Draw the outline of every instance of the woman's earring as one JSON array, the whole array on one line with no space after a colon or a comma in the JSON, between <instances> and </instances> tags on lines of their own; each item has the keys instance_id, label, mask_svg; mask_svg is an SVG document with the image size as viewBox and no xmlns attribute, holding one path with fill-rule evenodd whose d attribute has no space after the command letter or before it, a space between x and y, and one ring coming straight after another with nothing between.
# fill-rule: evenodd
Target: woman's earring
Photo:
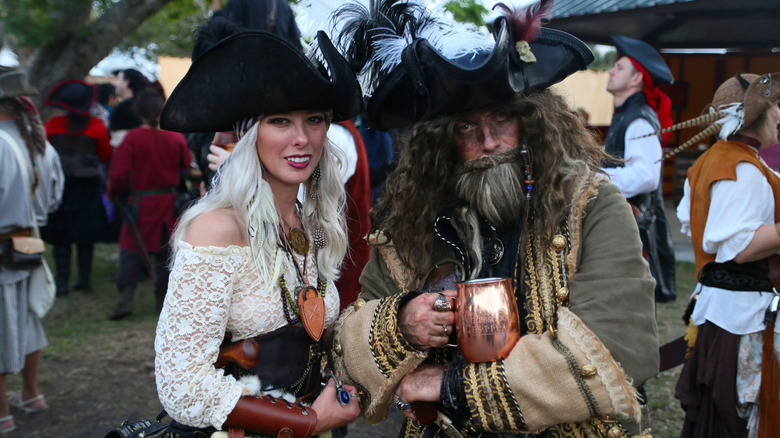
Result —
<instances>
[{"instance_id":1,"label":"woman's earring","mask_svg":"<svg viewBox=\"0 0 780 438\"><path fill-rule=\"evenodd\" d=\"M525 188L525 192L526 200L530 202L531 194L532 190L533 192L535 182L533 178L532 169L532 158L527 146L527 139L523 137L522 141L521 152L521 156L523 157L525 165L524 164Z\"/></svg>"},{"instance_id":2,"label":"woman's earring","mask_svg":"<svg viewBox=\"0 0 780 438\"><path fill-rule=\"evenodd\" d=\"M319 184L320 177L321 175L320 164L318 163L313 172L311 176L310 188L309 193L310 198L315 199L317 198L317 192Z\"/></svg>"}]
</instances>

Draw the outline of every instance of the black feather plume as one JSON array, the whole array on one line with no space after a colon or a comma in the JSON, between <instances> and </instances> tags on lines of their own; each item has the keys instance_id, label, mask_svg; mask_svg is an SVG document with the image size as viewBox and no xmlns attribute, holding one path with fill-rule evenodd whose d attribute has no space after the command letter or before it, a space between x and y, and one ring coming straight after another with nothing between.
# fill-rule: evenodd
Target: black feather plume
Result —
<instances>
[{"instance_id":1,"label":"black feather plume","mask_svg":"<svg viewBox=\"0 0 780 438\"><path fill-rule=\"evenodd\" d=\"M245 30L239 26L233 21L224 17L215 17L210 19L205 23L197 28L195 32L196 36L192 52L192 59L194 60L222 40L230 36Z\"/></svg>"},{"instance_id":2,"label":"black feather plume","mask_svg":"<svg viewBox=\"0 0 780 438\"><path fill-rule=\"evenodd\" d=\"M532 42L541 31L542 24L547 22L552 14L554 7L554 0L539 0L538 2L523 10L516 7L512 8L503 3L496 4L493 9L499 8L509 20L516 41Z\"/></svg>"},{"instance_id":3,"label":"black feather plume","mask_svg":"<svg viewBox=\"0 0 780 438\"><path fill-rule=\"evenodd\" d=\"M406 0L369 0L368 6L354 2L344 4L333 13L331 18L335 27L341 29L335 40L354 72L365 75L364 85L370 86L379 76L381 71L388 65L376 57L377 47L387 40L395 40L396 44L409 44L431 26L438 23L422 4Z\"/></svg>"}]
</instances>

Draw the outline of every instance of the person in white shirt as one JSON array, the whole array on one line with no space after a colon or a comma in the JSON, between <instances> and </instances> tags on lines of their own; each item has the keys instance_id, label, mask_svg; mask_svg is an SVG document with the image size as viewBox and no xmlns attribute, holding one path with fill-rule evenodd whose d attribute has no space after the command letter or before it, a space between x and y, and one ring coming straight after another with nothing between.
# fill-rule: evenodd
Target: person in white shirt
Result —
<instances>
[{"instance_id":1,"label":"person in white shirt","mask_svg":"<svg viewBox=\"0 0 780 438\"><path fill-rule=\"evenodd\" d=\"M656 302L675 301L675 261L670 232L665 214L662 191L662 139L657 135L645 136L671 125L671 100L655 86L674 82L672 74L658 52L646 42L623 36L612 36L617 52L615 66L609 70L607 89L614 97L615 112L605 142L605 151L618 159L604 164L604 170L630 203L639 227L644 252L656 282Z\"/></svg>"},{"instance_id":2,"label":"person in white shirt","mask_svg":"<svg viewBox=\"0 0 780 438\"><path fill-rule=\"evenodd\" d=\"M681 373L675 393L686 413L681 437L705 437L709 436L752 437L775 436L780 428L780 410L777 397L780 386L780 370L777 365L780 354L780 330L774 323L780 296L770 279L780 272L780 209L780 176L759 157L758 150L777 143L777 127L780 122L780 72L769 75L742 74L727 80L716 91L711 105L718 119L711 132L719 131L719 140L697 159L688 171L682 199L677 209L683 232L692 237L698 282L691 299L692 310L687 338L692 349Z\"/></svg>"}]
</instances>

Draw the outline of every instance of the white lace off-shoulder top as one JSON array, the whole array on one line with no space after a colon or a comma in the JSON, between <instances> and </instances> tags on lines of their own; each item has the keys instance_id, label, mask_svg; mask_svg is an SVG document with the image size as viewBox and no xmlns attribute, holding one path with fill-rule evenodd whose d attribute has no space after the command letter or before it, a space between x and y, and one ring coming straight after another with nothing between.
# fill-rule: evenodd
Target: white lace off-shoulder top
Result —
<instances>
[{"instance_id":1,"label":"white lace off-shoulder top","mask_svg":"<svg viewBox=\"0 0 780 438\"><path fill-rule=\"evenodd\" d=\"M238 246L220 247L195 247L180 240L170 278L165 303L158 322L155 343L155 373L159 400L171 418L183 424L195 427L221 427L241 396L250 394L250 388L213 366L226 332L231 332L233 342L274 331L288 323L283 312L282 292L277 279L261 278L253 260L250 248ZM326 316L326 327L334 322L338 316L339 300L337 291L332 281L328 281L325 298ZM299 284L292 260L280 247L277 256L284 259L283 275L289 290L294 291ZM313 248L308 255L305 277L308 284L317 285L316 255ZM305 257L295 254L299 266L303 266Z\"/></svg>"}]
</instances>

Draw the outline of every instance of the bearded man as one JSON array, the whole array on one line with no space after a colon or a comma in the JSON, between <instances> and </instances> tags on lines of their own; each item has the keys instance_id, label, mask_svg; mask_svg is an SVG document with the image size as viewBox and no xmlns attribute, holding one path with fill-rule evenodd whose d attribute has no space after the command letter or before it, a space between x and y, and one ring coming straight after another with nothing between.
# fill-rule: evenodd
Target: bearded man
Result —
<instances>
[{"instance_id":1,"label":"bearded man","mask_svg":"<svg viewBox=\"0 0 780 438\"><path fill-rule=\"evenodd\" d=\"M341 315L333 340L332 366L341 380L359 388L362 412L368 423L382 420L392 405L408 416L400 436L434 436L440 429L448 436L629 437L644 430L636 387L657 374L659 363L654 307L654 282L642 253L636 223L622 194L598 169L605 155L563 99L546 88L591 62L593 56L582 42L563 32L539 28L536 19L522 24L515 14L495 20L493 47L449 57L425 39L416 38L403 53L404 61L382 74L366 110L369 123L378 129L412 125L397 166L388 181L386 198L372 210L371 258L361 277L362 297ZM518 306L519 341L499 360L470 362L459 348L452 348L457 308L468 303L457 301L454 281L510 277ZM425 9L400 12L396 3L381 15L408 17ZM552 9L551 1L532 6L539 17ZM447 274L451 265L464 267L460 277ZM438 412L429 417L427 410L434 404Z\"/></svg>"}]
</instances>

